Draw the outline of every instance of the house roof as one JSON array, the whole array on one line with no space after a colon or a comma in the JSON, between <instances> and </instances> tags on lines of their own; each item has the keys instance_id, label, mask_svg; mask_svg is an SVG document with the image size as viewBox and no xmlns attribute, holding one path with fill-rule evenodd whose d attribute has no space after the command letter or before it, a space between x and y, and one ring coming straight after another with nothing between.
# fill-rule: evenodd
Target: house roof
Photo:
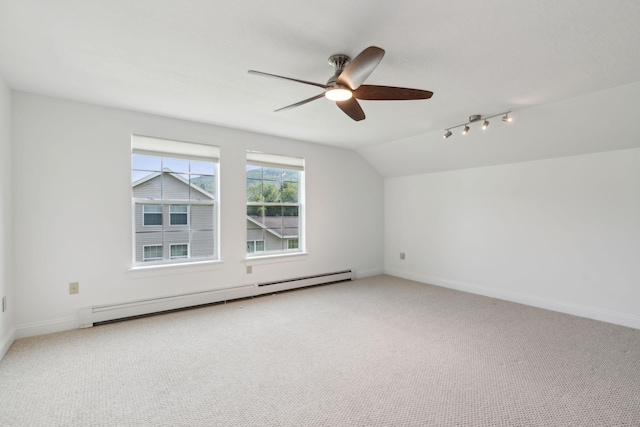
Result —
<instances>
[{"instance_id":1,"label":"house roof","mask_svg":"<svg viewBox=\"0 0 640 427\"><path fill-rule=\"evenodd\" d=\"M210 199L214 199L214 195L210 193L196 185L190 182L178 173L174 172L168 168L164 168L162 172L167 173L176 179L200 193L204 196ZM132 183L132 188L134 188L157 177L161 175L161 172L152 172L145 176L133 182Z\"/></svg>"},{"instance_id":2,"label":"house roof","mask_svg":"<svg viewBox=\"0 0 640 427\"><path fill-rule=\"evenodd\" d=\"M251 216L247 215L247 219L254 224L280 238L294 238L298 237L299 231L298 229L299 225L299 216Z\"/></svg>"}]
</instances>

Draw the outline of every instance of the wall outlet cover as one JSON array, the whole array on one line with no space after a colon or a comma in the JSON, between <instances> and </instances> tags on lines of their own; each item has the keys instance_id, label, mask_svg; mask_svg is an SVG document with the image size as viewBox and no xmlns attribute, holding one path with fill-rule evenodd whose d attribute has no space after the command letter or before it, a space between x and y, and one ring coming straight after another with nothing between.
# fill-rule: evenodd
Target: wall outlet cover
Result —
<instances>
[{"instance_id":1,"label":"wall outlet cover","mask_svg":"<svg viewBox=\"0 0 640 427\"><path fill-rule=\"evenodd\" d=\"M69 294L78 294L79 292L79 282L70 282L69 285Z\"/></svg>"}]
</instances>

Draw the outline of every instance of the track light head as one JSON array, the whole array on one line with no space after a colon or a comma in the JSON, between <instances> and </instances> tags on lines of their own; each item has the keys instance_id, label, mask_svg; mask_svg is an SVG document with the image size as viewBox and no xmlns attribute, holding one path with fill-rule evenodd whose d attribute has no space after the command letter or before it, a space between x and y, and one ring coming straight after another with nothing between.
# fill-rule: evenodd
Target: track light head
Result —
<instances>
[{"instance_id":1,"label":"track light head","mask_svg":"<svg viewBox=\"0 0 640 427\"><path fill-rule=\"evenodd\" d=\"M477 114L469 116L469 120L468 122L446 128L445 127L444 139L449 138L452 134L451 130L459 128L464 127L462 131L462 135L468 134L471 124L482 121L481 129L486 130L490 124L489 119L498 117L503 116L502 120L509 123L513 120L509 115L512 111L506 111L500 113L484 116Z\"/></svg>"}]
</instances>

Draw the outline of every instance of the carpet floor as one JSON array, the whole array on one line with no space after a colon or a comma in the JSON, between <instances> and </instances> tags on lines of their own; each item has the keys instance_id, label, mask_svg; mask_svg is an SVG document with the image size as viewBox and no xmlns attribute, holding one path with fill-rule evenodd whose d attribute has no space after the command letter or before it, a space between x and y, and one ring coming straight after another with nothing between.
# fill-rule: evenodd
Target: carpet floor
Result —
<instances>
[{"instance_id":1,"label":"carpet floor","mask_svg":"<svg viewBox=\"0 0 640 427\"><path fill-rule=\"evenodd\" d=\"M614 325L383 275L111 324L17 340L0 363L0 426L503 426L640 426L640 330Z\"/></svg>"}]
</instances>

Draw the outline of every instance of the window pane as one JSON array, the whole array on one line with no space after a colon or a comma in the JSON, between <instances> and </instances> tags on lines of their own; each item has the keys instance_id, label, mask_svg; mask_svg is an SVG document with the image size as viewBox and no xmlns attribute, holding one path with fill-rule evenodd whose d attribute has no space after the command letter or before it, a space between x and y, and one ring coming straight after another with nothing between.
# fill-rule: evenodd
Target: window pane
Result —
<instances>
[{"instance_id":1,"label":"window pane","mask_svg":"<svg viewBox=\"0 0 640 427\"><path fill-rule=\"evenodd\" d=\"M299 184L302 172L275 167L246 165L247 209L247 238L248 246L248 253L266 252L271 253L299 249L299 221L300 207L296 205L300 202L300 191ZM297 206L282 206L285 204L294 204Z\"/></svg>"},{"instance_id":2,"label":"window pane","mask_svg":"<svg viewBox=\"0 0 640 427\"><path fill-rule=\"evenodd\" d=\"M180 258L187 258L188 256L188 244L175 244L171 246L170 250L171 254L171 258L173 259Z\"/></svg>"},{"instance_id":3,"label":"window pane","mask_svg":"<svg viewBox=\"0 0 640 427\"><path fill-rule=\"evenodd\" d=\"M191 160L190 165L190 170L191 174L202 175L214 175L215 168L215 164L212 162L208 162Z\"/></svg>"},{"instance_id":4,"label":"window pane","mask_svg":"<svg viewBox=\"0 0 640 427\"><path fill-rule=\"evenodd\" d=\"M190 191L190 200L211 200L214 198L215 188L215 181L213 175L193 175L193 173L190 177L191 188Z\"/></svg>"},{"instance_id":5,"label":"window pane","mask_svg":"<svg viewBox=\"0 0 640 427\"><path fill-rule=\"evenodd\" d=\"M176 214L172 213L171 215L170 213L170 225L187 225L188 223L188 215L185 213L180 213Z\"/></svg>"},{"instance_id":6,"label":"window pane","mask_svg":"<svg viewBox=\"0 0 640 427\"><path fill-rule=\"evenodd\" d=\"M132 155L132 169L138 170L151 171L161 171L161 157L156 157L140 155Z\"/></svg>"},{"instance_id":7,"label":"window pane","mask_svg":"<svg viewBox=\"0 0 640 427\"><path fill-rule=\"evenodd\" d=\"M146 246L144 247L143 256L143 261L147 261L162 260L163 258L163 248L160 244L156 246Z\"/></svg>"},{"instance_id":8,"label":"window pane","mask_svg":"<svg viewBox=\"0 0 640 427\"><path fill-rule=\"evenodd\" d=\"M189 173L189 160L182 159L168 158L163 158L162 163L163 171L166 171L180 173Z\"/></svg>"},{"instance_id":9,"label":"window pane","mask_svg":"<svg viewBox=\"0 0 640 427\"><path fill-rule=\"evenodd\" d=\"M298 182L299 180L299 172L300 171L283 169L282 178L283 181Z\"/></svg>"},{"instance_id":10,"label":"window pane","mask_svg":"<svg viewBox=\"0 0 640 427\"><path fill-rule=\"evenodd\" d=\"M161 199L162 195L162 179L159 172L155 172L132 170L132 194L133 198L150 199Z\"/></svg>"},{"instance_id":11,"label":"window pane","mask_svg":"<svg viewBox=\"0 0 640 427\"><path fill-rule=\"evenodd\" d=\"M263 179L266 180L281 181L284 173L284 169L274 168L264 167L263 170Z\"/></svg>"},{"instance_id":12,"label":"window pane","mask_svg":"<svg viewBox=\"0 0 640 427\"><path fill-rule=\"evenodd\" d=\"M143 205L143 225L148 226L153 226L162 225L162 205Z\"/></svg>"},{"instance_id":13,"label":"window pane","mask_svg":"<svg viewBox=\"0 0 640 427\"><path fill-rule=\"evenodd\" d=\"M188 200L190 191L189 187L188 180L183 177L179 174L169 173L162 173L162 181L163 199L168 200Z\"/></svg>"},{"instance_id":14,"label":"window pane","mask_svg":"<svg viewBox=\"0 0 640 427\"><path fill-rule=\"evenodd\" d=\"M262 182L262 193L264 202L274 203L281 202L280 183L276 181L266 181L266 180Z\"/></svg>"},{"instance_id":15,"label":"window pane","mask_svg":"<svg viewBox=\"0 0 640 427\"><path fill-rule=\"evenodd\" d=\"M298 239L296 238L294 239L288 239L287 244L288 242L288 249L298 249Z\"/></svg>"},{"instance_id":16,"label":"window pane","mask_svg":"<svg viewBox=\"0 0 640 427\"><path fill-rule=\"evenodd\" d=\"M135 233L135 262L169 260L180 258L212 258L215 254L216 225L214 197L217 162L167 157L141 156L132 154L132 167L131 176ZM145 204L149 200L158 200L152 204Z\"/></svg>"},{"instance_id":17,"label":"window pane","mask_svg":"<svg viewBox=\"0 0 640 427\"><path fill-rule=\"evenodd\" d=\"M186 213L188 212L188 208L187 205L171 205L170 208L170 212L173 213Z\"/></svg>"},{"instance_id":18,"label":"window pane","mask_svg":"<svg viewBox=\"0 0 640 427\"><path fill-rule=\"evenodd\" d=\"M247 165L247 178L250 179L256 179L261 180L262 178L262 170L263 168L259 166Z\"/></svg>"},{"instance_id":19,"label":"window pane","mask_svg":"<svg viewBox=\"0 0 640 427\"><path fill-rule=\"evenodd\" d=\"M298 203L298 183L294 182L283 182L281 190L281 199L283 203Z\"/></svg>"}]
</instances>

